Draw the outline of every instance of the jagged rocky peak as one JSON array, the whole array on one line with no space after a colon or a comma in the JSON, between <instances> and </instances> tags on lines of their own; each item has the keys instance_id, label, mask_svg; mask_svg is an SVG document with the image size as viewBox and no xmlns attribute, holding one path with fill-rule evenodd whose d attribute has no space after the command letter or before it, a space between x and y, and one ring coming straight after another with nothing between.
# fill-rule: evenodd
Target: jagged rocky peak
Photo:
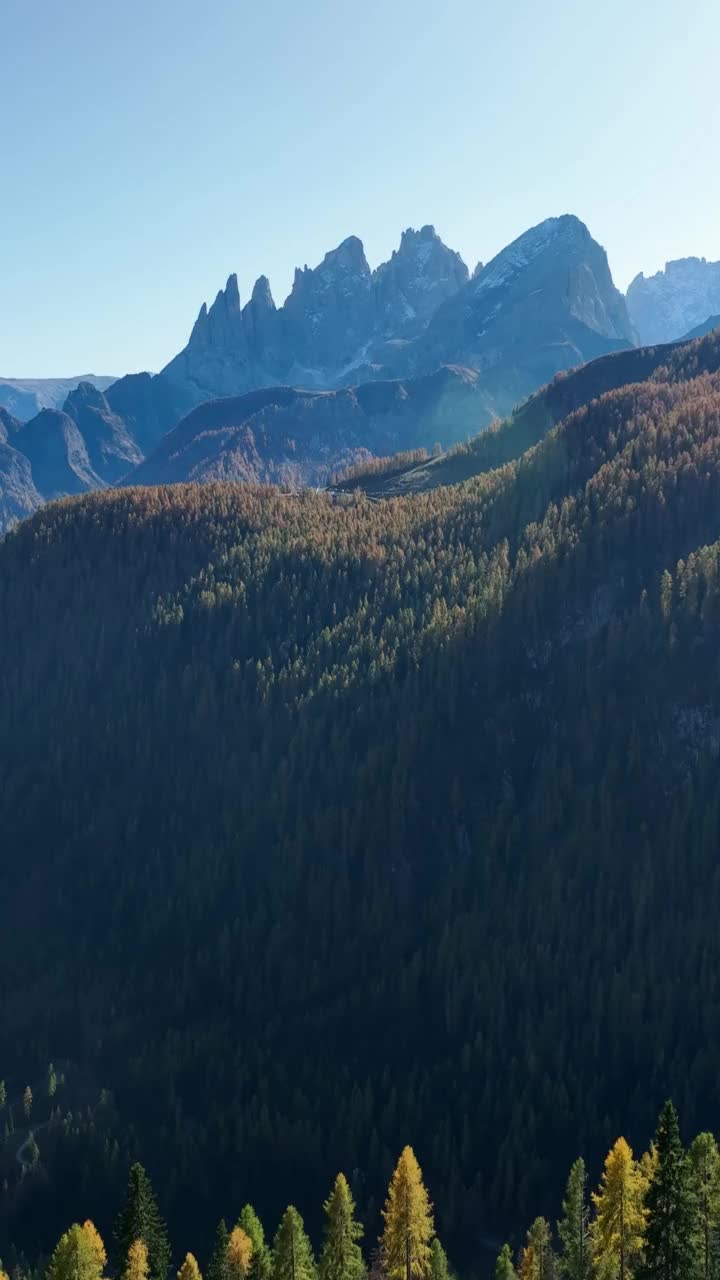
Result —
<instances>
[{"instance_id":1,"label":"jagged rocky peak","mask_svg":"<svg viewBox=\"0 0 720 1280\"><path fill-rule=\"evenodd\" d=\"M262 274L254 284L250 300L243 309L242 316L247 344L256 368L265 370L255 382L280 379L291 360L283 339L282 312L276 308L268 278Z\"/></svg>"},{"instance_id":2,"label":"jagged rocky peak","mask_svg":"<svg viewBox=\"0 0 720 1280\"><path fill-rule=\"evenodd\" d=\"M232 349L243 342L243 328L237 275L233 273L229 276L224 290L219 291L213 304L208 311L207 320L208 339L213 348Z\"/></svg>"},{"instance_id":3,"label":"jagged rocky peak","mask_svg":"<svg viewBox=\"0 0 720 1280\"><path fill-rule=\"evenodd\" d=\"M78 386L69 392L63 406L63 412L74 418L85 409L95 409L108 413L112 412L104 393L91 383L82 380Z\"/></svg>"},{"instance_id":4,"label":"jagged rocky peak","mask_svg":"<svg viewBox=\"0 0 720 1280\"><path fill-rule=\"evenodd\" d=\"M524 270L536 259L581 251L594 243L586 226L574 214L549 218L527 230L506 246L483 268L479 263L473 275L475 294L504 285L513 276Z\"/></svg>"},{"instance_id":5,"label":"jagged rocky peak","mask_svg":"<svg viewBox=\"0 0 720 1280\"><path fill-rule=\"evenodd\" d=\"M642 341L648 344L671 341L681 337L720 311L720 262L709 262L705 258L690 257L667 262L664 269L647 278L641 271L631 283L627 292L627 304L632 319Z\"/></svg>"},{"instance_id":6,"label":"jagged rocky peak","mask_svg":"<svg viewBox=\"0 0 720 1280\"><path fill-rule=\"evenodd\" d=\"M251 298L251 302L256 306L271 310L276 310L269 280L267 276L261 275L256 281L253 287Z\"/></svg>"},{"instance_id":7,"label":"jagged rocky peak","mask_svg":"<svg viewBox=\"0 0 720 1280\"><path fill-rule=\"evenodd\" d=\"M631 341L635 337L623 296L614 285L605 251L593 238L586 225L574 215L565 214L547 219L524 233L506 247L474 276L469 286L476 301L498 290L508 291L520 286L525 294L542 289L550 290L575 318L597 333L608 337Z\"/></svg>"},{"instance_id":8,"label":"jagged rocky peak","mask_svg":"<svg viewBox=\"0 0 720 1280\"><path fill-rule=\"evenodd\" d=\"M378 267L374 275L377 314L380 331L387 335L408 337L420 332L438 306L465 284L468 278L468 269L459 254L445 246L432 225L425 225L419 231L409 227L402 234L399 248L393 252L389 261Z\"/></svg>"},{"instance_id":9,"label":"jagged rocky peak","mask_svg":"<svg viewBox=\"0 0 720 1280\"><path fill-rule=\"evenodd\" d=\"M232 273L228 278L224 292L219 293L216 302L222 298L224 309L229 313L240 310L240 297L237 277L237 273Z\"/></svg>"},{"instance_id":10,"label":"jagged rocky peak","mask_svg":"<svg viewBox=\"0 0 720 1280\"><path fill-rule=\"evenodd\" d=\"M209 308L203 303L190 336L188 346L201 348L210 346L224 348L232 345L242 336L242 328L240 298L237 275L233 272L228 278L225 288L218 291L215 300Z\"/></svg>"},{"instance_id":11,"label":"jagged rocky peak","mask_svg":"<svg viewBox=\"0 0 720 1280\"><path fill-rule=\"evenodd\" d=\"M333 249L326 253L320 265L312 269L306 265L302 269L296 268L292 290L285 306L292 309L298 303L341 288L348 296L369 291L371 274L362 242L357 236L350 236Z\"/></svg>"},{"instance_id":12,"label":"jagged rocky peak","mask_svg":"<svg viewBox=\"0 0 720 1280\"><path fill-rule=\"evenodd\" d=\"M296 271L292 290L283 308L285 330L296 366L311 380L318 371L340 369L353 362L373 331L372 277L362 243L357 237L351 236L325 255L320 266Z\"/></svg>"}]
</instances>

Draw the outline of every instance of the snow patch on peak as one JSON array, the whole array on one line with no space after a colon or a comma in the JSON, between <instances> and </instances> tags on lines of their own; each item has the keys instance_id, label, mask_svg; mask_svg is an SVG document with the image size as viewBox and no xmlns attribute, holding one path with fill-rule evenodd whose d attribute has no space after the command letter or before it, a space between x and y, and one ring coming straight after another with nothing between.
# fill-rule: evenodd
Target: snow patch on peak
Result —
<instances>
[{"instance_id":1,"label":"snow patch on peak","mask_svg":"<svg viewBox=\"0 0 720 1280\"><path fill-rule=\"evenodd\" d=\"M499 287L551 248L592 240L587 227L576 216L567 214L547 219L522 234L502 250L484 268L478 267L473 276L473 292L476 296L490 289Z\"/></svg>"}]
</instances>

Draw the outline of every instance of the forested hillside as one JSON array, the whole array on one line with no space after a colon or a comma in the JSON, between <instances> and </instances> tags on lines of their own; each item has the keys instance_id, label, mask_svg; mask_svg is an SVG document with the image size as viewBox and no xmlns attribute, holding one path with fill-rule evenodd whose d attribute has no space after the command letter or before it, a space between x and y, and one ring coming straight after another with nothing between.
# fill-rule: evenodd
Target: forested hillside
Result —
<instances>
[{"instance_id":1,"label":"forested hillside","mask_svg":"<svg viewBox=\"0 0 720 1280\"><path fill-rule=\"evenodd\" d=\"M634 1147L645 1142L663 1098L673 1095L690 1130L717 1128L719 1003L716 979L720 715L717 668L720 629L720 336L712 335L671 354L649 381L616 388L570 413L526 454L459 485L393 501L222 485L124 490L65 500L39 512L0 543L0 829L3 833L0 890L9 926L0 931L1 1073L18 1088L51 1059L80 1063L111 1091L125 1148L152 1167L172 1230L192 1243L213 1229L217 1203L240 1204L252 1194L261 1216L276 1222L292 1195L315 1232L319 1207L338 1168L360 1171L355 1191L365 1222L374 1223L395 1152L410 1138L436 1191L443 1241L462 1267L489 1236L519 1231L538 1213L551 1216L577 1151L602 1152L623 1128ZM52 1165L38 1133L39 1160L17 1196L8 1190L3 1230L21 1246L50 1245L31 1208ZM61 1186L68 1222L86 1211L67 1171ZM111 1124L96 1160L114 1159Z\"/></svg>"},{"instance_id":2,"label":"forested hillside","mask_svg":"<svg viewBox=\"0 0 720 1280\"><path fill-rule=\"evenodd\" d=\"M597 1189L592 1191L587 1163L582 1155L572 1162L555 1225L539 1214L515 1249L505 1242L495 1261L495 1280L618 1280L688 1280L712 1280L720 1260L720 1150L712 1132L700 1132L685 1149L674 1105L668 1100L662 1108L653 1140L643 1154L637 1157L623 1135L613 1143L605 1159ZM450 1280L454 1273L437 1232L437 1215L413 1149L405 1145L392 1174L380 1218L382 1228L374 1244L358 1214L352 1185L340 1171L324 1204L319 1249L314 1244L296 1207L290 1203L283 1213L272 1241L251 1203L219 1220L213 1243L199 1255L207 1280ZM110 1257L93 1220L76 1223L61 1235L45 1268L16 1259L11 1267L12 1280L27 1280L43 1271L48 1280L101 1280L107 1263L125 1280L165 1280L183 1254L171 1242L146 1170L137 1161L130 1169L126 1192L115 1222ZM177 1272L177 1280L203 1280L196 1253L187 1252ZM490 1275L490 1267L477 1255L469 1272L473 1275ZM361 1172L355 1169L351 1183L361 1182Z\"/></svg>"}]
</instances>

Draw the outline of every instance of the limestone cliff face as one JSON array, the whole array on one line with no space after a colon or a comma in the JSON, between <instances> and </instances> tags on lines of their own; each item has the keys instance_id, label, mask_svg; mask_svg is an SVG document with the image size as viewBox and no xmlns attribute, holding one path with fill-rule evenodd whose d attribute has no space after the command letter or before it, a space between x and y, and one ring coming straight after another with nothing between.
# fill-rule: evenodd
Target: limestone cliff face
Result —
<instances>
[{"instance_id":1,"label":"limestone cliff face","mask_svg":"<svg viewBox=\"0 0 720 1280\"><path fill-rule=\"evenodd\" d=\"M420 334L437 307L460 288L469 275L458 254L446 247L430 225L418 231L407 229L390 260L371 272L360 240L352 235L327 254L317 268L297 268L291 292L281 308L275 306L267 277L259 277L248 303L241 307L236 275L232 275L209 309L203 304L185 349L166 366L162 375L196 403L211 396L238 394L254 388L280 383L327 389L356 382L367 372L379 374L387 362L386 341Z\"/></svg>"},{"instance_id":2,"label":"limestone cliff face","mask_svg":"<svg viewBox=\"0 0 720 1280\"><path fill-rule=\"evenodd\" d=\"M432 226L426 225L419 231L409 229L403 232L399 249L393 253L389 261L378 268L374 275L375 308L378 330L387 338L405 338L415 336L422 332L439 306L458 291L468 281L468 270L460 255L445 246Z\"/></svg>"},{"instance_id":3,"label":"limestone cliff face","mask_svg":"<svg viewBox=\"0 0 720 1280\"><path fill-rule=\"evenodd\" d=\"M450 360L478 369L499 396L498 410L506 413L508 395L515 400L532 392L555 373L634 342L634 334L623 296L614 287L605 252L578 218L568 215L546 220L511 243L434 313L424 333L404 352L405 371L411 372Z\"/></svg>"},{"instance_id":4,"label":"limestone cliff face","mask_svg":"<svg viewBox=\"0 0 720 1280\"><path fill-rule=\"evenodd\" d=\"M708 262L705 258L690 257L668 262L663 270L647 278L641 272L631 283L627 292L627 303L631 318L643 343L669 342L685 336L720 312L720 262Z\"/></svg>"}]
</instances>

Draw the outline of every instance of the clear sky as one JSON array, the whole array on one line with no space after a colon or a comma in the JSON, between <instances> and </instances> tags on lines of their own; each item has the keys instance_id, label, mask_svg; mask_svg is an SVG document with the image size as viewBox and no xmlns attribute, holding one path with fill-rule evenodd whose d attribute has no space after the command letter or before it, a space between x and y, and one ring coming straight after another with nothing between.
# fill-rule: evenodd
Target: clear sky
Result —
<instances>
[{"instance_id":1,"label":"clear sky","mask_svg":"<svg viewBox=\"0 0 720 1280\"><path fill-rule=\"evenodd\" d=\"M349 233L362 237L371 266L388 257L404 227L430 222L471 266L550 214L577 213L607 250L616 281L623 288L637 271L653 272L669 258L693 254L720 259L720 94L718 90L720 3L715 0L417 0L0 0L0 376L53 376L158 369L184 344L197 311L236 269L244 301L257 274L268 274L278 304L289 290L295 265L313 264Z\"/></svg>"}]
</instances>

